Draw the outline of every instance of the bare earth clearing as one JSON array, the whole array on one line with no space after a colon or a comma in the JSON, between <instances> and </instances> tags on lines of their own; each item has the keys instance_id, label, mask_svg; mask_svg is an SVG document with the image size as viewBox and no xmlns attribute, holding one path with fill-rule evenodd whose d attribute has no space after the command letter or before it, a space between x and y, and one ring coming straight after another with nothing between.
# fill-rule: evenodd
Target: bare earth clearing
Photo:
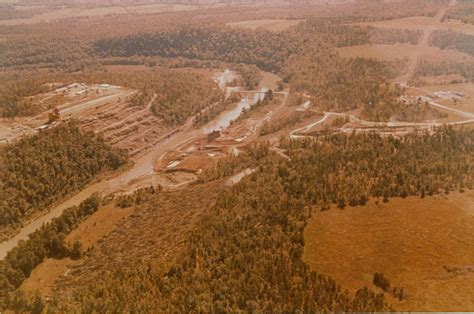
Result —
<instances>
[{"instance_id":1,"label":"bare earth clearing","mask_svg":"<svg viewBox=\"0 0 474 314\"><path fill-rule=\"evenodd\" d=\"M332 277L344 287L354 290L362 286L373 288L372 279L375 272L382 272L391 282L391 286L403 287L407 298L401 302L389 297L389 301L397 310L424 311L461 311L474 310L474 249L472 245L474 238L474 192L462 193L452 193L447 196L442 195L425 198L391 199L389 203L376 204L372 202L367 206L331 210L314 214L306 228L304 260L314 269Z\"/></svg>"}]
</instances>

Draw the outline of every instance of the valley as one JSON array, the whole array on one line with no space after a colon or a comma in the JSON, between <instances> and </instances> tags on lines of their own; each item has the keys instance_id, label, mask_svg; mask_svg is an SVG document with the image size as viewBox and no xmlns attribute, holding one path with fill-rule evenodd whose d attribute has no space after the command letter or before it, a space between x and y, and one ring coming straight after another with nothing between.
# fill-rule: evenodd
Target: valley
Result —
<instances>
[{"instance_id":1,"label":"valley","mask_svg":"<svg viewBox=\"0 0 474 314\"><path fill-rule=\"evenodd\" d=\"M467 19L471 4L452 0L350 1L231 1L113 1L49 2L22 0L0 4L0 312L62 313L67 312L375 312L404 311L473 311L471 283L474 277L472 241L474 164L474 53L472 46L474 27Z\"/></svg>"}]
</instances>

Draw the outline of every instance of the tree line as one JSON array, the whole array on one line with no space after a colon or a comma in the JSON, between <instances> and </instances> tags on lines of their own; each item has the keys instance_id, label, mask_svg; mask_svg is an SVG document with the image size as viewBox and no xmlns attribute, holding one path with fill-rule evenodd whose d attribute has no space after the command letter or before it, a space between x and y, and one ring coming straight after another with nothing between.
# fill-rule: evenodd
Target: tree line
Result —
<instances>
[{"instance_id":1,"label":"tree line","mask_svg":"<svg viewBox=\"0 0 474 314\"><path fill-rule=\"evenodd\" d=\"M242 63L256 66L261 69L280 74L290 85L293 91L310 94L314 98L312 102L322 109L340 111L351 110L370 104L380 103L389 106L396 101L397 95L388 84L384 84L393 74L384 63L374 60L358 58L350 59L341 59L331 44L322 34L327 27L321 24L309 22L298 27L281 32L273 32L262 30L255 31L220 27L184 27L152 34L142 34L110 39L103 39L95 42L94 47L96 53L103 57L158 56L168 58L182 57L201 60L219 60L231 63ZM344 41L343 37L351 38L354 29L364 33L364 29L333 26L339 31L334 32L336 40ZM419 36L415 33L410 33L409 38ZM397 38L405 34L391 36ZM364 40L371 36L365 34Z\"/></svg>"},{"instance_id":2,"label":"tree line","mask_svg":"<svg viewBox=\"0 0 474 314\"><path fill-rule=\"evenodd\" d=\"M450 49L457 50L464 53L474 56L474 36L457 32L449 31L437 31L433 33L430 39L430 44L434 46L438 47L442 49Z\"/></svg>"},{"instance_id":3,"label":"tree line","mask_svg":"<svg viewBox=\"0 0 474 314\"><path fill-rule=\"evenodd\" d=\"M90 132L82 133L74 123L65 123L53 128L42 131L37 134L22 139L16 143L8 145L0 151L0 171L2 175L0 179L0 226L3 231L9 228L15 228L23 221L32 215L47 208L57 201L73 192L78 191L104 171L117 169L126 162L127 158L124 152L111 147L104 143L103 139Z\"/></svg>"}]
</instances>

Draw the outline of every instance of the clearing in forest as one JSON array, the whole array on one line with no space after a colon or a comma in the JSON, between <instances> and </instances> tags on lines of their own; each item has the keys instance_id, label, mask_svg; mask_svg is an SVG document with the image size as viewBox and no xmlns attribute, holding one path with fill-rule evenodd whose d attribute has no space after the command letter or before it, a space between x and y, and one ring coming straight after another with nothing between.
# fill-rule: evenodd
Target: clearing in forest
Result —
<instances>
[{"instance_id":1,"label":"clearing in forest","mask_svg":"<svg viewBox=\"0 0 474 314\"><path fill-rule=\"evenodd\" d=\"M418 197L403 199L392 199L387 203L378 203L372 202L366 206L362 206L318 212L313 215L305 231L305 246L304 259L312 269L332 277L345 288L352 290L365 286L375 290L382 291L371 283L375 272L383 273L391 282L391 289L403 287L405 298L401 302L386 293L387 299L398 311L461 311L474 310L474 249L472 245L474 241L474 192L452 193L448 195L439 195L422 199Z\"/></svg>"}]
</instances>

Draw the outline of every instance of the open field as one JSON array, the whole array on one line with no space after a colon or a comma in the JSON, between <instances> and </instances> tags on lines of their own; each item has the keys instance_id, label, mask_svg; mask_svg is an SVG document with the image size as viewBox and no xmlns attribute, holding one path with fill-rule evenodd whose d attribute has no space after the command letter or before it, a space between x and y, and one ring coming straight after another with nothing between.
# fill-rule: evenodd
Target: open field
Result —
<instances>
[{"instance_id":1,"label":"open field","mask_svg":"<svg viewBox=\"0 0 474 314\"><path fill-rule=\"evenodd\" d=\"M425 198L391 199L389 203L376 204L373 200L368 206L337 209L315 213L306 228L304 260L315 270L333 277L345 288L354 290L362 286L378 289L371 283L375 272L383 273L391 282L391 286L403 287L406 297L402 302L390 297L388 301L398 310L423 311L459 311L474 310L474 284L474 250L472 246L474 239L474 192L470 191L463 194L456 192L447 196L441 195Z\"/></svg>"},{"instance_id":2,"label":"open field","mask_svg":"<svg viewBox=\"0 0 474 314\"><path fill-rule=\"evenodd\" d=\"M453 50L445 50L435 47L424 47L408 44L386 45L370 45L362 45L338 48L338 51L342 57L352 57L375 58L375 59L392 61L397 59L410 58L414 55L421 54L421 60L433 61L437 62L446 61L460 62L465 61L473 61L474 58L470 55Z\"/></svg>"},{"instance_id":3,"label":"open field","mask_svg":"<svg viewBox=\"0 0 474 314\"><path fill-rule=\"evenodd\" d=\"M134 207L122 208L110 204L102 207L95 213L81 224L77 229L72 232L66 237L66 241L71 244L78 240L81 243L83 252L90 249L101 239L113 230L117 224L126 219L133 213ZM43 295L50 295L54 282L62 276L67 276L68 272L73 266L78 265L81 261L75 261L68 258L63 259L47 259L36 268L28 279L24 281L20 288L23 292L34 294L37 290Z\"/></svg>"},{"instance_id":4,"label":"open field","mask_svg":"<svg viewBox=\"0 0 474 314\"><path fill-rule=\"evenodd\" d=\"M416 30L428 28L435 30L440 30L453 31L463 33L469 35L474 35L474 25L466 24L456 20L448 20L441 22L437 17L430 17L419 16L415 17L411 17L399 19L387 20L372 22L362 23L358 23L358 25L362 25L386 28L405 29Z\"/></svg>"},{"instance_id":5,"label":"open field","mask_svg":"<svg viewBox=\"0 0 474 314\"><path fill-rule=\"evenodd\" d=\"M259 84L258 88L260 89L265 88L270 89L274 91L277 90L278 86L278 82L282 80L283 79L279 76L270 72L262 71L261 70L262 79Z\"/></svg>"},{"instance_id":6,"label":"open field","mask_svg":"<svg viewBox=\"0 0 474 314\"><path fill-rule=\"evenodd\" d=\"M441 104L449 107L455 109L464 111L469 112L474 114L474 83L462 83L460 84L451 84L431 86L424 86L417 88L408 88L406 92L410 95L416 96L429 95L437 100L437 102ZM452 99L444 99L437 97L435 93L439 93L440 92L451 92L460 93L465 96L455 101Z\"/></svg>"},{"instance_id":7,"label":"open field","mask_svg":"<svg viewBox=\"0 0 474 314\"><path fill-rule=\"evenodd\" d=\"M126 6L114 6L87 8L88 7L80 8L65 8L53 9L50 11L32 16L28 18L23 18L0 20L0 25L8 26L24 24L31 24L45 22L47 23L53 21L64 19L80 17L97 17L111 15L124 15L122 14L130 15L135 14L156 13L182 11L195 10L198 6L177 4L173 5L163 4L150 4L148 5Z\"/></svg>"},{"instance_id":8,"label":"open field","mask_svg":"<svg viewBox=\"0 0 474 314\"><path fill-rule=\"evenodd\" d=\"M232 27L256 30L257 29L263 29L271 31L282 31L287 29L298 24L304 20L296 20L274 19L269 20L251 20L243 21L228 23L227 25Z\"/></svg>"}]
</instances>

